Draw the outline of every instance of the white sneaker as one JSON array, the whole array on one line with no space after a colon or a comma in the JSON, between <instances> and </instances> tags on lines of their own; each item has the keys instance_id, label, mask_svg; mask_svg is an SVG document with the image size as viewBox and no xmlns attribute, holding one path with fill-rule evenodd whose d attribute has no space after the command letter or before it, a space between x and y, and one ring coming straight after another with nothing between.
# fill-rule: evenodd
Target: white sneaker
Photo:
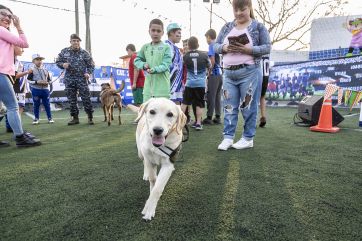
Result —
<instances>
[{"instance_id":1,"label":"white sneaker","mask_svg":"<svg viewBox=\"0 0 362 241\"><path fill-rule=\"evenodd\" d=\"M34 119L32 123L34 125L38 125L39 124L39 120L35 119Z\"/></svg>"},{"instance_id":2,"label":"white sneaker","mask_svg":"<svg viewBox=\"0 0 362 241\"><path fill-rule=\"evenodd\" d=\"M222 150L225 151L230 148L233 144L233 140L231 139L225 139L219 144L218 149L218 150Z\"/></svg>"},{"instance_id":3,"label":"white sneaker","mask_svg":"<svg viewBox=\"0 0 362 241\"><path fill-rule=\"evenodd\" d=\"M49 119L48 122L49 124L53 124L54 122L54 120L53 119Z\"/></svg>"},{"instance_id":4,"label":"white sneaker","mask_svg":"<svg viewBox=\"0 0 362 241\"><path fill-rule=\"evenodd\" d=\"M253 140L247 140L243 138L240 139L240 140L232 145L233 148L237 149L241 149L252 148L253 146Z\"/></svg>"}]
</instances>

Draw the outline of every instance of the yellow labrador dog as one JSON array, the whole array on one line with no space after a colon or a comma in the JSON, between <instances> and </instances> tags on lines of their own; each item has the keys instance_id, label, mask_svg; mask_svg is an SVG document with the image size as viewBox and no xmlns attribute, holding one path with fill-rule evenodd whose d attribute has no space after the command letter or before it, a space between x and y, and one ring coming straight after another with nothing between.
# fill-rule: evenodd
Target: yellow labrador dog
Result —
<instances>
[{"instance_id":1,"label":"yellow labrador dog","mask_svg":"<svg viewBox=\"0 0 362 241\"><path fill-rule=\"evenodd\" d=\"M183 136L182 130L186 123L186 117L179 106L173 102L165 98L152 98L141 106L138 110L138 116L136 120L138 123L136 133L136 140L139 158L143 160L144 166L144 172L143 179L150 182L150 194L142 212L144 220L150 220L154 217L157 204L168 181L174 169L173 158L173 154L178 151L182 142ZM157 166L161 166L159 173L157 175ZM133 106L132 109L138 108Z\"/></svg>"}]
</instances>

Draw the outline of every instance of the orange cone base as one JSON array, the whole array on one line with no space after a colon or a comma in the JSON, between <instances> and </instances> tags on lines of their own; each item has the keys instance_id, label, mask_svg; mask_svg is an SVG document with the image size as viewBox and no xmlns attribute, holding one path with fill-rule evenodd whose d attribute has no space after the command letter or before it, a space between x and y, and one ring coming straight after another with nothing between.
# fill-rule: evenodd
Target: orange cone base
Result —
<instances>
[{"instance_id":1,"label":"orange cone base","mask_svg":"<svg viewBox=\"0 0 362 241\"><path fill-rule=\"evenodd\" d=\"M319 132L334 133L338 132L341 129L337 127L324 128L320 127L317 125L315 126L310 127L310 130L313 131Z\"/></svg>"}]
</instances>

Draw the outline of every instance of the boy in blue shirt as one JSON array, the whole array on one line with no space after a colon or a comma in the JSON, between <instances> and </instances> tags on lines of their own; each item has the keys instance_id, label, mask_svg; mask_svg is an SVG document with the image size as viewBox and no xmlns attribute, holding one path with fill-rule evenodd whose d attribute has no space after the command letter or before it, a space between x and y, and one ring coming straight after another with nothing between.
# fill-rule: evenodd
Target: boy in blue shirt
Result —
<instances>
[{"instance_id":1,"label":"boy in blue shirt","mask_svg":"<svg viewBox=\"0 0 362 241\"><path fill-rule=\"evenodd\" d=\"M210 59L211 63L211 68L208 76L207 87L207 118L203 120L203 124L220 124L221 122L220 118L221 112L221 103L222 79L222 71L220 63L220 58L219 54L215 53L214 49L214 45L216 37L216 31L213 29L209 29L205 34L206 40L209 46L208 55ZM212 119L214 112L215 112L215 117L212 121Z\"/></svg>"},{"instance_id":2,"label":"boy in blue shirt","mask_svg":"<svg viewBox=\"0 0 362 241\"><path fill-rule=\"evenodd\" d=\"M185 90L183 95L183 99L181 107L182 111L185 112L187 107L193 103L196 107L196 121L195 130L202 130L201 120L205 103L204 99L205 93L206 80L207 74L211 65L207 54L198 50L199 45L196 37L190 37L188 41L188 46L190 51L185 54L183 58L187 72L187 78L185 86Z\"/></svg>"}]
</instances>

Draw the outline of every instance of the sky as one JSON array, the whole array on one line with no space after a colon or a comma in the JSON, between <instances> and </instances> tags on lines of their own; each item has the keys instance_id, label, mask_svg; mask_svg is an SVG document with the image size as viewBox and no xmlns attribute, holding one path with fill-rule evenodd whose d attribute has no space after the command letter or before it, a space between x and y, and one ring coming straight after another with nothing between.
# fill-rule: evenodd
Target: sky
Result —
<instances>
[{"instance_id":1,"label":"sky","mask_svg":"<svg viewBox=\"0 0 362 241\"><path fill-rule=\"evenodd\" d=\"M110 65L115 62L119 62L119 57L126 54L126 45L130 43L135 44L137 50L141 48L143 44L150 41L148 33L148 23L154 18L160 18L164 23L165 29L170 22L178 22L182 27L182 40L190 37L190 26L189 1L161 0L91 0L91 24L92 54L96 65ZM31 61L31 55L37 53L46 57L45 62L53 62L59 52L64 48L69 46L69 36L75 32L75 25L74 0L1 0L1 4L10 8L14 14L20 17L21 23L29 42L30 48L26 49L20 60ZM201 0L191 0L191 35L198 37L201 50L207 50L207 45L204 34L210 27L210 10L211 3L205 3ZM213 4L213 10L225 19L229 21L233 20L233 12L228 0L221 0L219 4ZM362 0L350 0L344 11L345 15L353 15L362 14ZM83 0L79 0L80 18L80 36L83 40L80 46L85 47L85 20ZM211 27L218 33L225 22L213 14ZM274 46L274 50L280 48L284 45ZM168 39L166 33L162 40ZM42 7L37 5L45 5L51 8ZM182 47L181 43L177 46Z\"/></svg>"}]
</instances>

